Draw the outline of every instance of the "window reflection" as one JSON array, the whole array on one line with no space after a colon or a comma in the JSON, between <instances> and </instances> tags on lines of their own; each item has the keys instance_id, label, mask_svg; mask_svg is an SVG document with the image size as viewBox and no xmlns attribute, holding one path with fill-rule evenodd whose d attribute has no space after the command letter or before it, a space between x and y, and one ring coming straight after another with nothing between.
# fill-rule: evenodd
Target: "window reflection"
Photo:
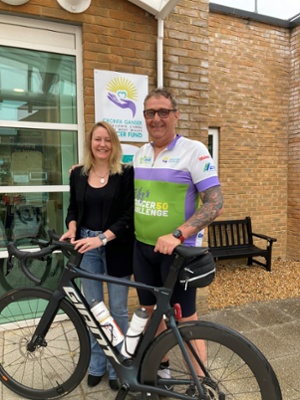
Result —
<instances>
[{"instance_id":1,"label":"window reflection","mask_svg":"<svg viewBox=\"0 0 300 400\"><path fill-rule=\"evenodd\" d=\"M55 253L45 259L46 260L30 260L28 263L28 268L32 274L41 280L41 286L45 287L49 289L55 290L63 269L65 261L61 253ZM7 259L0 259L0 297L9 290L21 287L35 286L37 285L24 275L23 271L22 273L21 267L17 259L13 257L12 261L12 265L8 264Z\"/></svg>"},{"instance_id":2,"label":"window reflection","mask_svg":"<svg viewBox=\"0 0 300 400\"><path fill-rule=\"evenodd\" d=\"M77 133L74 131L59 131L7 128L0 128L0 141L1 145L0 164L0 186L18 186L55 185L69 184L68 170L71 166L77 163Z\"/></svg>"},{"instance_id":3,"label":"window reflection","mask_svg":"<svg viewBox=\"0 0 300 400\"><path fill-rule=\"evenodd\" d=\"M48 240L48 229L55 229L60 235L64 230L64 220L63 203L65 194L61 193L50 193L42 192L40 193L28 193L24 194L9 193L0 195L0 249L5 250L8 241L13 241L19 246L31 246L34 239L41 239Z\"/></svg>"},{"instance_id":4,"label":"window reflection","mask_svg":"<svg viewBox=\"0 0 300 400\"><path fill-rule=\"evenodd\" d=\"M54 123L77 123L77 105L75 58L74 56L0 46L0 120L27 121Z\"/></svg>"},{"instance_id":5,"label":"window reflection","mask_svg":"<svg viewBox=\"0 0 300 400\"><path fill-rule=\"evenodd\" d=\"M0 245L1 257L5 257L7 242L13 240L20 248L31 248L37 246L31 242L37 239L48 239L47 229L55 229L59 235L65 230L64 222L69 199L69 167L78 163L77 114L77 80L83 78L76 75L76 59L78 51L74 54L74 38L78 35L53 30L50 41L41 38L40 43L46 50L55 48L54 36L63 40L57 39L56 52L33 50L31 40L27 34L23 39L24 48L0 45L0 223ZM51 259L33 261L30 266L33 273L41 278L43 287L55 288L63 263L62 254L53 254ZM15 259L13 268L9 270L6 258L0 258L0 295L12 288L36 284L26 279ZM39 35L39 29L35 30ZM60 54L66 50L66 54Z\"/></svg>"}]
</instances>

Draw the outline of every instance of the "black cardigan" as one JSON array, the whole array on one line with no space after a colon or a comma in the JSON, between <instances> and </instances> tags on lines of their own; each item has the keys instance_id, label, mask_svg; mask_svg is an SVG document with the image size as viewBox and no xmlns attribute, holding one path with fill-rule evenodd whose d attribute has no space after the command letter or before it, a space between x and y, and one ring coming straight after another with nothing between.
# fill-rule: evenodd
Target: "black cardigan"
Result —
<instances>
[{"instance_id":1,"label":"black cardigan","mask_svg":"<svg viewBox=\"0 0 300 400\"><path fill-rule=\"evenodd\" d=\"M106 250L107 270L109 275L120 277L132 274L133 241L134 241L133 215L134 209L134 192L133 167L127 165L123 167L123 173L119 174L111 175L108 182L109 188L112 192L112 202L106 205L108 218L107 216L106 226L98 228L103 231L110 229L117 237L113 240L108 242L106 246ZM77 222L76 239L79 239L79 235L82 225L84 197L88 179L88 176L81 173L82 167L75 167L70 176L70 202L66 219L67 229L70 221L74 220Z\"/></svg>"}]
</instances>

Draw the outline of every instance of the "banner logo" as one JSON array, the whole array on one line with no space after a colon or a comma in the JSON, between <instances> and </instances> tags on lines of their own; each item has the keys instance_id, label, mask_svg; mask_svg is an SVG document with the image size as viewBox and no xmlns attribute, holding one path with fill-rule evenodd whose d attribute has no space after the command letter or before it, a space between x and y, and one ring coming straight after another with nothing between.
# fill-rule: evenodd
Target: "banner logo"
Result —
<instances>
[{"instance_id":1,"label":"banner logo","mask_svg":"<svg viewBox=\"0 0 300 400\"><path fill-rule=\"evenodd\" d=\"M135 117L136 113L136 102L138 98L138 92L136 87L129 79L120 77L116 77L107 84L106 88L109 92L107 97L111 102L117 106L122 109L130 109L132 113L132 117Z\"/></svg>"}]
</instances>

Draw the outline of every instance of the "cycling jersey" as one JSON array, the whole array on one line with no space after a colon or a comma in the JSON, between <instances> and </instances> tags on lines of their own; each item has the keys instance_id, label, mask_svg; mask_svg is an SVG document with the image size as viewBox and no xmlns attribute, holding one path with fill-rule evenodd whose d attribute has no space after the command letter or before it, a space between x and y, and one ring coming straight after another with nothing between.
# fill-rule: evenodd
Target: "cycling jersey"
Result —
<instances>
[{"instance_id":1,"label":"cycling jersey","mask_svg":"<svg viewBox=\"0 0 300 400\"><path fill-rule=\"evenodd\" d=\"M172 232L192 216L199 206L199 193L211 187L220 185L214 163L206 147L203 143L185 138L178 134L167 148L160 152L154 161L154 149L152 143L146 144L139 149L134 158L135 180L135 231L137 240L145 244L155 245L158 237ZM203 233L199 232L184 242L185 245L194 246L201 246Z\"/></svg>"}]
</instances>

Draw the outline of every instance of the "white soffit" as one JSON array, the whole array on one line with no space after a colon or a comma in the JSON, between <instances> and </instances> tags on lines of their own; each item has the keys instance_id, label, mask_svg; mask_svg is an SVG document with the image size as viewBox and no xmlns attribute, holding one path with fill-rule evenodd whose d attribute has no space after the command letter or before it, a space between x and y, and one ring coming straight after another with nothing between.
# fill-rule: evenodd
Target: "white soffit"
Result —
<instances>
[{"instance_id":1,"label":"white soffit","mask_svg":"<svg viewBox=\"0 0 300 400\"><path fill-rule=\"evenodd\" d=\"M2 2L7 4L15 6L24 4L28 2L30 0L2 0Z\"/></svg>"},{"instance_id":2,"label":"white soffit","mask_svg":"<svg viewBox=\"0 0 300 400\"><path fill-rule=\"evenodd\" d=\"M152 14L158 19L164 19L176 6L179 2L181 0L150 0L152 1L146 0L128 0L148 12Z\"/></svg>"}]
</instances>

